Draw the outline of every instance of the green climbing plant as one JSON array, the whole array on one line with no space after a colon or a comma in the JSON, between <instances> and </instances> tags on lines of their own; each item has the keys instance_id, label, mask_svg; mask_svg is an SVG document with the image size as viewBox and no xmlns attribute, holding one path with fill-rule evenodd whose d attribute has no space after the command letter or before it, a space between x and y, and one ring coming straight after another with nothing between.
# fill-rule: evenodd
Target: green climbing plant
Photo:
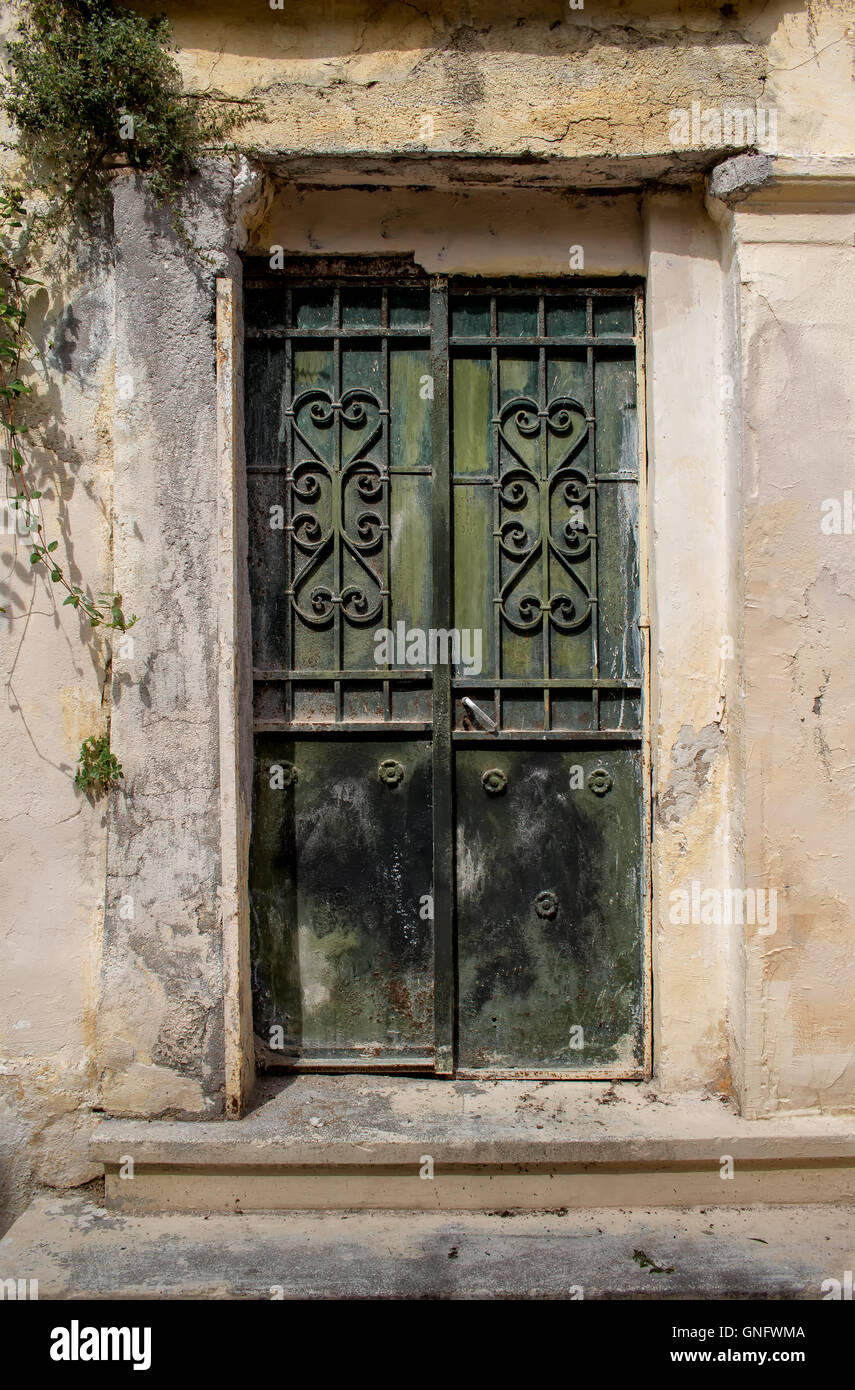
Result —
<instances>
[{"instance_id":1,"label":"green climbing plant","mask_svg":"<svg viewBox=\"0 0 855 1390\"><path fill-rule=\"evenodd\" d=\"M45 287L30 271L57 237L73 232L80 214L96 214L117 167L145 171L154 197L170 209L177 232L191 246L180 211L179 195L203 152L227 149L226 136L249 120L264 118L258 102L211 93L184 92L171 28L165 17L145 17L109 0L30 0L19 24L18 36L6 43L7 72L0 79L0 103L18 138L6 146L22 174L18 181L0 183L0 439L6 471L7 506L15 517L15 531L27 540L32 568L41 568L64 595L63 602L88 620L89 627L127 631L138 619L125 616L120 592L95 593L69 576L60 558L61 537L48 535L33 463L33 443L26 407L33 394L39 352L26 327L33 296ZM123 778L121 766L110 751L109 733L83 741L75 782L83 790L105 790Z\"/></svg>"},{"instance_id":2,"label":"green climbing plant","mask_svg":"<svg viewBox=\"0 0 855 1390\"><path fill-rule=\"evenodd\" d=\"M0 191L0 425L7 476L6 503L15 520L15 531L28 540L30 564L43 567L52 582L65 591L64 604L80 610L92 627L104 626L124 631L137 620L125 618L119 593L109 593L97 598L69 579L56 553L60 542L47 534L41 505L42 492L33 483L29 436L31 430L23 418L25 403L36 389L21 373L37 358L37 349L26 328L30 297L41 283L25 273L26 261L21 264L19 247L15 246L15 233L26 225L27 213L21 191L4 189Z\"/></svg>"},{"instance_id":3,"label":"green climbing plant","mask_svg":"<svg viewBox=\"0 0 855 1390\"><path fill-rule=\"evenodd\" d=\"M249 120L264 118L260 104L252 98L232 98L216 91L186 92L173 53L178 50L168 21L164 16L145 17L110 0L30 0L19 26L19 37L7 43L9 71L2 88L3 107L18 133L16 150L28 162L33 187L48 195L51 205L44 215L44 224L57 225L79 205L92 210L117 167L124 166L146 171L154 197L172 206L202 152L222 148L226 137Z\"/></svg>"}]
</instances>

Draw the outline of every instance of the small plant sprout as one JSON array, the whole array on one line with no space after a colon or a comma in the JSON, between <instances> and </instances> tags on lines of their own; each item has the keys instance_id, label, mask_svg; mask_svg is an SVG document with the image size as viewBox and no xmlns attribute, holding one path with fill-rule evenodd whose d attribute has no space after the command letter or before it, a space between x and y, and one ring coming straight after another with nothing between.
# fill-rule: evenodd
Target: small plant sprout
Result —
<instances>
[{"instance_id":1,"label":"small plant sprout","mask_svg":"<svg viewBox=\"0 0 855 1390\"><path fill-rule=\"evenodd\" d=\"M99 736L90 736L83 741L78 759L78 769L75 775L75 785L83 791L92 794L96 799L118 784L124 777L122 766L110 749L109 734L104 734Z\"/></svg>"}]
</instances>

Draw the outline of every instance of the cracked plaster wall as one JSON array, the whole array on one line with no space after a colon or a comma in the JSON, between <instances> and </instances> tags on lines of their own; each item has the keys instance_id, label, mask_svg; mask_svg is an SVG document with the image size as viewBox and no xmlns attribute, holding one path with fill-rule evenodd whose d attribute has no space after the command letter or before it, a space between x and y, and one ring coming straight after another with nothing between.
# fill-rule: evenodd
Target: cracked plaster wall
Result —
<instances>
[{"instance_id":1,"label":"cracked plaster wall","mask_svg":"<svg viewBox=\"0 0 855 1390\"><path fill-rule=\"evenodd\" d=\"M855 868L850 829L855 807L855 699L855 538L845 519L855 435L853 336L855 308L855 201L816 205L805 191L796 205L769 191L738 207L730 230L738 268L742 349L743 446L745 847L746 881L778 887L778 929L773 935L747 937L745 1112L852 1109L855 1098L855 952L852 947Z\"/></svg>"},{"instance_id":2,"label":"cracked plaster wall","mask_svg":"<svg viewBox=\"0 0 855 1390\"><path fill-rule=\"evenodd\" d=\"M696 99L709 106L762 104L778 106L780 152L852 152L851 80L853 8L849 0L822 0L797 9L781 0L726 4L589 1L577 10L558 0L525 0L514 7L503 0L457 0L444 4L334 0L320 8L310 0L286 0L281 9L212 5L200 1L170 8L183 52L181 62L189 85L262 98L269 120L251 132L261 150L330 153L446 151L469 154L592 156L671 153L669 112ZM434 117L433 135L426 142L419 123L425 114Z\"/></svg>"},{"instance_id":3,"label":"cracked plaster wall","mask_svg":"<svg viewBox=\"0 0 855 1390\"><path fill-rule=\"evenodd\" d=\"M113 673L114 726L133 799L118 799L110 831L133 855L110 854L105 807L85 802L71 784L79 741L105 727L104 674L25 557L0 535L16 617L1 628L7 792L2 810L3 912L0 923L0 1229L21 1208L33 1183L75 1184L94 1176L85 1141L104 1098L118 1112L215 1113L221 1103L220 956L217 894L216 735L205 693L216 687L205 587L215 572L215 553L183 559L176 506L187 525L206 529L213 514L213 275L162 260L136 194L119 193L119 277L110 266L109 238L94 230L83 251L52 271L34 331L47 356L37 421L62 468L41 452L47 516L61 518L72 536L69 564L96 589L113 587L113 486L119 499L130 469L152 478L133 517L116 507L115 582L148 620L135 631L134 665ZM700 864L712 844L720 874L747 871L789 890L776 938L732 942L710 978L697 937L657 928L658 1066L669 1085L729 1085L728 1060L745 1055L746 1076L735 1078L749 1112L853 1105L851 873L844 846L851 791L851 536L822 537L814 519L819 495L840 497L853 418L838 369L852 357L852 235L801 210L781 249L782 210L739 213L723 238L720 268L709 248L665 250L657 272L699 312L698 281L727 307L707 358L672 310L652 340L650 410L681 420L654 482L660 511L703 489L705 460L741 450L744 402L745 512L737 495L712 518L706 538L713 570L723 583L726 628L740 638L742 613L732 572L744 535L746 656L744 722L738 716L743 664L724 667L684 611L693 557L687 543L657 575L660 624L668 618L654 670L661 725L656 730L660 891ZM671 164L668 111L696 101L777 106L779 153L849 157L855 152L852 0L794 6L549 3L169 5L188 86L261 97L270 119L247 132L258 147L332 183L369 169L371 156L449 154L561 160L662 155ZM445 203L445 216L467 222L460 258L477 244L485 256L499 234L517 239L512 252L493 253L491 267L539 271L559 252L561 231L550 246L537 232L556 226L524 190ZM641 229L615 199L591 221L589 267L656 273L669 206L648 204ZM724 361L737 381L737 400L722 417L706 396L713 442L695 451L695 482L681 475L679 429L694 438L691 349L717 387ZM152 276L151 302L160 306L149 322L123 310L122 278ZM666 685L678 647L667 645L687 621L695 660L679 684ZM105 881L112 914L124 891L143 914L108 931L102 966ZM118 364L148 388L136 404L115 401ZM224 188L214 189L209 238L221 268ZM310 235L333 235L336 196L320 201ZM280 197L268 227L294 214L306 191ZM404 234L408 219L395 212L378 249ZM581 201L556 193L554 207L591 217ZM442 223L425 226L425 194L416 219L426 248ZM111 1003L95 1035L99 975ZM737 794L743 756L748 770L746 807ZM148 375L157 367L172 377L173 391ZM715 572L715 556L723 544L731 560ZM423 138L421 117L433 117L433 137Z\"/></svg>"},{"instance_id":4,"label":"cracked plaster wall","mask_svg":"<svg viewBox=\"0 0 855 1390\"><path fill-rule=\"evenodd\" d=\"M15 535L4 511L0 545L6 616L0 616L0 657L5 681L0 715L5 770L0 857L2 908L0 915L0 1117L0 1227L18 1209L33 1183L72 1185L96 1176L86 1152L95 1086L94 1036L104 897L106 815L103 805L90 803L72 784L82 738L105 731L108 712L104 664L106 645L60 601L46 576L33 574L26 540ZM113 387L112 288L109 261L101 254L99 228L91 244L65 262L55 261L49 289L38 293L30 328L44 355L45 372L32 413L35 473L48 532L69 534L63 560L71 577L98 590L111 588L112 428Z\"/></svg>"}]
</instances>

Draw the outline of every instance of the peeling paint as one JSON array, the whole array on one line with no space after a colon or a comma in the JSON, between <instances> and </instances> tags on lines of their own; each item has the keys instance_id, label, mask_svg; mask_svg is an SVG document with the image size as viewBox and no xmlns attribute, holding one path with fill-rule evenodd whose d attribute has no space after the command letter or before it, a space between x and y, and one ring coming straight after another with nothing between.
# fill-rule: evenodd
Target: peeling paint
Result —
<instances>
[{"instance_id":1,"label":"peeling paint","mask_svg":"<svg viewBox=\"0 0 855 1390\"><path fill-rule=\"evenodd\" d=\"M671 750L671 768L669 780L657 800L658 817L668 829L691 815L694 810L703 790L709 781L714 763L723 750L725 739L719 723L714 721L696 732L690 725L683 725Z\"/></svg>"}]
</instances>

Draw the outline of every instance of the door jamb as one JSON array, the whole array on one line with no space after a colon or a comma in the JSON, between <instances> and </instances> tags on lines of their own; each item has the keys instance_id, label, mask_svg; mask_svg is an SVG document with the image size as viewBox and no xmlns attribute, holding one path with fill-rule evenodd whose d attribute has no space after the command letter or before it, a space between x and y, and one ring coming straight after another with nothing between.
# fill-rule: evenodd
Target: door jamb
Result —
<instances>
[{"instance_id":1,"label":"door jamb","mask_svg":"<svg viewBox=\"0 0 855 1390\"><path fill-rule=\"evenodd\" d=\"M225 1049L225 1113L238 1118L248 1107L255 1081L248 887L250 813L241 779L242 725L251 717L252 692L242 690L240 644L248 627L249 613L242 614L240 564L246 553L245 518L239 503L245 484L242 398L242 295L233 278L225 276L216 279L216 354L218 482L218 654L220 782L221 891ZM649 1079L653 1068L652 891L652 778L649 565L650 548L646 433L646 393L644 292L635 292L636 406L638 429L639 624L642 650L642 809L643 1079ZM444 457L446 487L434 488L446 515L450 506L450 458L448 434L448 357L443 336L448 334L446 278L431 278L431 347L434 384L433 439L434 457ZM437 988L453 969L451 898L453 847L450 820L445 818L442 860L435 856L433 889ZM450 685L448 668L437 669L434 686L434 758L449 763L436 769L450 788ZM436 1075L448 1075L453 1065L453 1037L443 1013L436 1040ZM434 566L435 601L443 612L450 609L450 574L439 580ZM446 718L446 738L437 738L437 720ZM434 804L434 818L440 814L440 797ZM598 1080L598 1072L589 1072L585 1079ZM447 990L453 1010L453 989Z\"/></svg>"},{"instance_id":2,"label":"door jamb","mask_svg":"<svg viewBox=\"0 0 855 1390\"><path fill-rule=\"evenodd\" d=\"M256 1075L252 1011L248 876L251 808L245 786L246 760L251 753L252 687L246 688L246 636L250 629L246 580L246 484L243 432L242 289L231 277L216 278L216 406L217 420L218 696L221 887L220 896L224 1014L225 1116L238 1119L249 1105Z\"/></svg>"}]
</instances>

